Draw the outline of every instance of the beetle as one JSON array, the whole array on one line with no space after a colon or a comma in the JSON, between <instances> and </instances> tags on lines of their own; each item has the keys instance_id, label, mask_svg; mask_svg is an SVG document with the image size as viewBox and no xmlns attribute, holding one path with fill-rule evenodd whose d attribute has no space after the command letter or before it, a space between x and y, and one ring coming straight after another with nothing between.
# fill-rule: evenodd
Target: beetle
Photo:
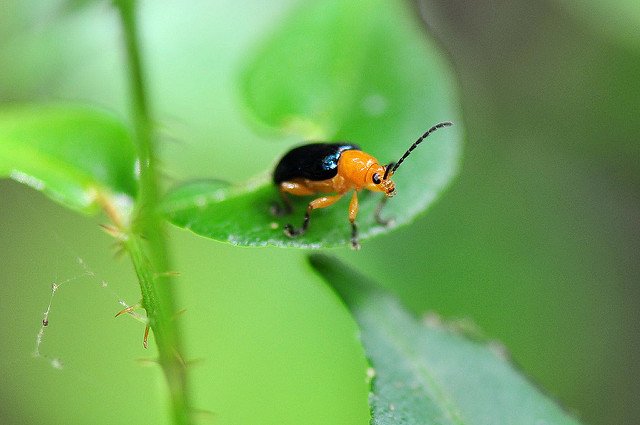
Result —
<instances>
[{"instance_id":1,"label":"beetle","mask_svg":"<svg viewBox=\"0 0 640 425\"><path fill-rule=\"evenodd\" d=\"M290 224L285 225L284 232L288 237L295 237L305 233L309 225L311 212L316 209L328 207L338 201L348 192L353 190L348 215L351 226L351 245L353 249L359 249L358 234L356 219L358 212L358 202L357 193L363 189L385 193L375 212L375 219L379 224L386 225L390 222L381 218L380 213L387 200L396 194L395 184L391 178L402 163L419 144L435 131L441 128L451 126L451 122L446 121L436 124L417 139L396 163L392 162L384 166L375 158L361 150L358 145L347 143L312 143L296 147L289 151L280 159L273 172L273 182L278 190L283 206L276 203L272 208L272 213L278 216L291 213L293 208L288 195L305 196L320 193L324 194L308 203L302 226L296 229Z\"/></svg>"}]
</instances>

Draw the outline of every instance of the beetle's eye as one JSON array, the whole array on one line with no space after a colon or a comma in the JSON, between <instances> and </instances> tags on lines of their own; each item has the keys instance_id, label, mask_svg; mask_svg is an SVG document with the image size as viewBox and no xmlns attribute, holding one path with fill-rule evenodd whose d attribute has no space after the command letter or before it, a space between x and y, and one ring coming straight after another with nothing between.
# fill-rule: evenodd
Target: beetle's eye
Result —
<instances>
[{"instance_id":1,"label":"beetle's eye","mask_svg":"<svg viewBox=\"0 0 640 425\"><path fill-rule=\"evenodd\" d=\"M374 184L380 184L381 182L381 181L380 177L378 173L374 173L372 177L372 180Z\"/></svg>"}]
</instances>

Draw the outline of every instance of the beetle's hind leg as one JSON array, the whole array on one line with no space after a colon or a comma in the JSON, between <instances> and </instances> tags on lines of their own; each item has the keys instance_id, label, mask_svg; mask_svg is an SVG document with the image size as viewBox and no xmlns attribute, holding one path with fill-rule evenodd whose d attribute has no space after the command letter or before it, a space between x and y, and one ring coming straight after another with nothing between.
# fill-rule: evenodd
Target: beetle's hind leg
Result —
<instances>
[{"instance_id":1,"label":"beetle's hind leg","mask_svg":"<svg viewBox=\"0 0 640 425\"><path fill-rule=\"evenodd\" d=\"M293 212L293 207L291 201L284 191L279 190L280 197L282 201L282 205L276 201L272 202L269 210L272 215L277 217L281 217L289 214Z\"/></svg>"},{"instance_id":2,"label":"beetle's hind leg","mask_svg":"<svg viewBox=\"0 0 640 425\"><path fill-rule=\"evenodd\" d=\"M278 184L278 191L283 204L281 206L278 202L273 202L270 208L272 215L280 217L281 216L287 215L293 212L293 206L287 194L288 193L298 196L304 196L313 194L315 192L299 182L291 181L285 181Z\"/></svg>"},{"instance_id":3,"label":"beetle's hind leg","mask_svg":"<svg viewBox=\"0 0 640 425\"><path fill-rule=\"evenodd\" d=\"M312 201L308 204L302 226L300 228L296 229L290 224L285 225L284 232L287 236L291 237L295 237L301 235L305 233L309 225L310 217L311 212L315 209L328 207L338 201L344 194L338 194L331 196L324 196L316 199Z\"/></svg>"}]
</instances>

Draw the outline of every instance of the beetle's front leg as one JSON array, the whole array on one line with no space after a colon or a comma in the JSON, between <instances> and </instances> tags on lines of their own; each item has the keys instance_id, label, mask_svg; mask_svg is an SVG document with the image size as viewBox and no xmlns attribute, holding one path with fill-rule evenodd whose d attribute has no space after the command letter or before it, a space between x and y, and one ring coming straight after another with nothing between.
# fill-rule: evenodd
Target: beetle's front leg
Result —
<instances>
[{"instance_id":1,"label":"beetle's front leg","mask_svg":"<svg viewBox=\"0 0 640 425\"><path fill-rule=\"evenodd\" d=\"M349 220L351 224L352 230L351 241L351 245L352 249L356 250L360 250L360 245L358 241L358 235L357 226L355 222L356 217L358 212L358 204L357 191L354 191L350 202L349 209Z\"/></svg>"},{"instance_id":2,"label":"beetle's front leg","mask_svg":"<svg viewBox=\"0 0 640 425\"><path fill-rule=\"evenodd\" d=\"M374 217L377 223L386 227L392 225L394 221L394 219L393 218L389 218L385 219L381 217L381 213L383 208L388 200L388 196L384 195L383 196L382 198L379 202L376 208Z\"/></svg>"},{"instance_id":3,"label":"beetle's front leg","mask_svg":"<svg viewBox=\"0 0 640 425\"><path fill-rule=\"evenodd\" d=\"M293 237L298 236L304 234L308 227L311 213L314 209L323 208L327 207L333 204L339 200L344 194L338 194L331 196L325 196L318 198L314 200L309 203L306 211L303 223L301 228L295 229L291 224L287 224L284 228L284 232L286 236Z\"/></svg>"}]
</instances>

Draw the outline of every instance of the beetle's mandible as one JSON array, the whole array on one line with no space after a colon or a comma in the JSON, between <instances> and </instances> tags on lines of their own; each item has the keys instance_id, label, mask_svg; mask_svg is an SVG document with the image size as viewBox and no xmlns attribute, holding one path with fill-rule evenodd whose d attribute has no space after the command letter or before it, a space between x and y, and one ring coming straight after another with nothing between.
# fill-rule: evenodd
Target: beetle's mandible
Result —
<instances>
[{"instance_id":1,"label":"beetle's mandible","mask_svg":"<svg viewBox=\"0 0 640 425\"><path fill-rule=\"evenodd\" d=\"M273 174L273 182L277 187L284 206L275 205L272 211L277 215L292 213L292 204L287 194L299 196L307 196L320 193L324 194L308 203L302 226L296 229L290 223L285 226L284 231L287 236L294 237L305 233L309 225L311 212L315 209L329 207L353 189L353 193L349 206L349 220L351 224L351 247L359 250L358 234L356 220L358 209L357 193L364 189L376 192L383 192L384 195L376 209L375 216L377 222L384 225L388 224L388 220L383 220L380 215L383 206L387 199L395 195L396 191L395 184L391 178L401 164L418 145L433 132L443 127L451 126L452 122L441 122L432 127L416 140L397 162L381 166L376 158L362 151L357 145L346 143L314 143L296 147L285 154L278 163Z\"/></svg>"}]
</instances>

